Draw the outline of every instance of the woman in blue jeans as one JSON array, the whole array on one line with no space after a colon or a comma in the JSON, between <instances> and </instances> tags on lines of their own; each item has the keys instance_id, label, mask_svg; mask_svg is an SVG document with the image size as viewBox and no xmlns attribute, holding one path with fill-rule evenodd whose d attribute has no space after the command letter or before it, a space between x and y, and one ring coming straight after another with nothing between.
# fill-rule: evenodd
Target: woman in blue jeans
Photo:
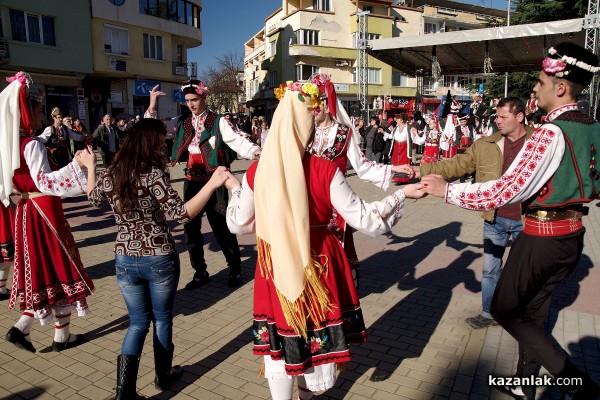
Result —
<instances>
[{"instance_id":1,"label":"woman in blue jeans","mask_svg":"<svg viewBox=\"0 0 600 400\"><path fill-rule=\"evenodd\" d=\"M117 400L146 398L137 394L136 387L137 374L144 341L152 320L154 324L153 341L155 365L155 386L163 391L182 376L182 366L172 366L174 349L172 338L173 305L180 274L180 264L174 240L166 223L165 214L178 221L186 223L201 211L214 190L233 176L222 166L214 172L209 181L197 195L185 203L171 186L165 167L167 161L165 148L166 128L160 120L144 119L135 124L129 132L110 166L96 180L95 161L88 166L88 197L93 206L99 207L108 202L112 208L118 227L115 251L117 283L127 306L130 322L117 362Z\"/></svg>"}]
</instances>

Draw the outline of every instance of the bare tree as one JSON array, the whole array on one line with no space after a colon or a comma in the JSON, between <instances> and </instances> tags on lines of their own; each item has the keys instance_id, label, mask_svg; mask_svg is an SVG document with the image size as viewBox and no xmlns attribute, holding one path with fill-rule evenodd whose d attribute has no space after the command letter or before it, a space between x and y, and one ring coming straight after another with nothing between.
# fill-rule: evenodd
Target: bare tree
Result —
<instances>
[{"instance_id":1,"label":"bare tree","mask_svg":"<svg viewBox=\"0 0 600 400\"><path fill-rule=\"evenodd\" d=\"M229 51L229 52L217 58L216 63L208 66L202 74L202 79L209 88L209 94L207 100L209 107L217 112L229 111L237 113L239 97L243 94L243 87L240 83L240 73L242 72L243 58L235 51Z\"/></svg>"}]
</instances>

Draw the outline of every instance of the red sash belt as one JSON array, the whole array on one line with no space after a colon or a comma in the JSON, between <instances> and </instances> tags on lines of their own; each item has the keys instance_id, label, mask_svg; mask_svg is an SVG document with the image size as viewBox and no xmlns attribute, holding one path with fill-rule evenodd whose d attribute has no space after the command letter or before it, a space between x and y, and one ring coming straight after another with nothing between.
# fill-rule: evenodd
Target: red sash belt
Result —
<instances>
[{"instance_id":1,"label":"red sash belt","mask_svg":"<svg viewBox=\"0 0 600 400\"><path fill-rule=\"evenodd\" d=\"M204 156L200 153L189 153L187 167L185 170L186 178L187 180L198 181L206 182L210 180L212 174L207 171L205 165L204 160Z\"/></svg>"},{"instance_id":2,"label":"red sash belt","mask_svg":"<svg viewBox=\"0 0 600 400\"><path fill-rule=\"evenodd\" d=\"M583 227L581 217L577 218L541 220L528 215L525 216L523 232L529 235L536 236L562 236L581 230Z\"/></svg>"}]
</instances>

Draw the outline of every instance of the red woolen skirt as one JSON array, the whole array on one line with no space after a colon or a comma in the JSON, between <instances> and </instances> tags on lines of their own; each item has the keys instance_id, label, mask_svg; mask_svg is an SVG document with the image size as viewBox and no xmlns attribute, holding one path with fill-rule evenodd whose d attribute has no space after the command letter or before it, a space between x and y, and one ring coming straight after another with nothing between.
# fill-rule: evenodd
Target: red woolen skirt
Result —
<instances>
[{"instance_id":1,"label":"red woolen skirt","mask_svg":"<svg viewBox=\"0 0 600 400\"><path fill-rule=\"evenodd\" d=\"M311 234L311 250L319 256L315 259L325 266L320 278L330 295L331 308L322 321L314 321L310 315L307 319L307 339L298 334L287 322L283 312L273 280L262 275L261 266L257 265L254 284L254 313L253 317L254 355L269 356L274 360L284 360L286 375L300 375L311 367L329 363L343 363L351 360L349 343L361 343L366 341L367 334L357 293L355 288L349 263L338 239L326 229L312 229Z\"/></svg>"},{"instance_id":2,"label":"red woolen skirt","mask_svg":"<svg viewBox=\"0 0 600 400\"><path fill-rule=\"evenodd\" d=\"M409 158L407 154L407 150L408 142L399 142L395 141L392 154L392 165L399 165L410 164L411 160ZM391 179L396 183L408 183L409 181L408 175L404 174L397 174Z\"/></svg>"},{"instance_id":3,"label":"red woolen skirt","mask_svg":"<svg viewBox=\"0 0 600 400\"><path fill-rule=\"evenodd\" d=\"M35 198L22 200L18 202L15 218L15 253L13 281L9 308L13 309L16 305L22 310L35 310L37 316L42 322L51 316L51 307L74 307L80 316L88 313L86 299L92 292L94 288L92 280L86 273L68 223L64 215L61 198L54 196L41 196Z\"/></svg>"},{"instance_id":4,"label":"red woolen skirt","mask_svg":"<svg viewBox=\"0 0 600 400\"><path fill-rule=\"evenodd\" d=\"M434 162L438 161L439 157L439 148L438 144L426 143L425 146L424 152L421 160L421 164L433 163Z\"/></svg>"},{"instance_id":5,"label":"red woolen skirt","mask_svg":"<svg viewBox=\"0 0 600 400\"><path fill-rule=\"evenodd\" d=\"M0 202L0 263L11 262L14 258L14 209L11 203L7 208Z\"/></svg>"}]
</instances>

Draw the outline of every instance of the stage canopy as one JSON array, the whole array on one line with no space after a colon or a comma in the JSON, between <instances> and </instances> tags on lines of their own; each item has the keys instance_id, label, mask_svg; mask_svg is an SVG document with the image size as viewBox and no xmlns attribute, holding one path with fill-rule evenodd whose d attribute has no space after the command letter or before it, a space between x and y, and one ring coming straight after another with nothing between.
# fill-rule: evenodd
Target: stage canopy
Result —
<instances>
[{"instance_id":1,"label":"stage canopy","mask_svg":"<svg viewBox=\"0 0 600 400\"><path fill-rule=\"evenodd\" d=\"M585 34L583 27L583 18L541 23L503 27L468 30L412 36L381 39L369 41L369 54L402 72L411 76L419 75L432 76L432 57L434 51L441 68L441 75L458 75L481 74L489 72L484 70L484 61L487 52L491 61L492 73L540 70L544 51L556 43L567 40L572 40L584 46Z\"/></svg>"}]
</instances>

